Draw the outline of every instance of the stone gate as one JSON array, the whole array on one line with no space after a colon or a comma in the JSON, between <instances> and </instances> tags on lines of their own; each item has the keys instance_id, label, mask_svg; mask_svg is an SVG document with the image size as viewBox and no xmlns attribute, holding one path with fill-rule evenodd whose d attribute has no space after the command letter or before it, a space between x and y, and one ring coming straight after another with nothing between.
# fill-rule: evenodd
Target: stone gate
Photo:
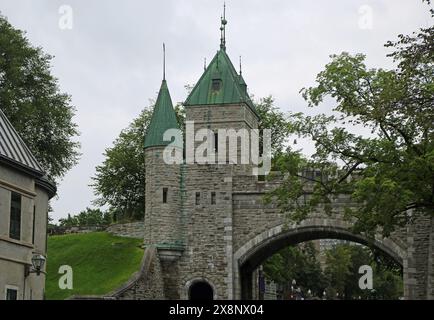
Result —
<instances>
[{"instance_id":1,"label":"stone gate","mask_svg":"<svg viewBox=\"0 0 434 320\"><path fill-rule=\"evenodd\" d=\"M279 178L265 183L252 174L252 164L239 164L231 162L220 164L185 161L181 164L167 164L164 159L166 147L170 144L174 152L182 152L182 144L163 135L170 129L179 129L166 80L164 78L145 140L146 182L145 235L145 245L156 249L164 285L164 297L171 299L187 299L200 293L215 299L229 299L252 298L252 273L263 261L283 247L309 240L325 238L345 239L373 246L395 259L403 267L405 299L432 299L434 294L433 266L434 232L433 219L428 217L420 219L386 239L379 237L373 240L351 232L351 223L343 219L339 213L346 207L356 205L344 194L333 203L337 215L329 216L319 210L297 225L288 225L285 216L274 204L264 204L263 195L280 184ZM214 134L205 134L202 138L213 141L213 152L217 155L221 154L229 142L218 135L218 129L230 129L236 131L257 129L260 119L247 92L247 86L241 73L236 71L226 52L224 32L226 22L223 18L221 48L207 67L185 102L187 123L194 123L194 134L206 129ZM187 147L195 149L204 141L200 139ZM241 154L243 147L237 144L237 154Z\"/></svg>"}]
</instances>

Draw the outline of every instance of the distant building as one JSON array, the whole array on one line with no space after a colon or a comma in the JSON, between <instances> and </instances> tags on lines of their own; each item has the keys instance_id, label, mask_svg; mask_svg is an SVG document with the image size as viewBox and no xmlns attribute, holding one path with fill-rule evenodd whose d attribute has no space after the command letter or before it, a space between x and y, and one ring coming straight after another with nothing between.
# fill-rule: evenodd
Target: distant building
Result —
<instances>
[{"instance_id":1,"label":"distant building","mask_svg":"<svg viewBox=\"0 0 434 320\"><path fill-rule=\"evenodd\" d=\"M265 283L264 300L277 300L278 298L278 291L277 284L273 281L269 279L265 279Z\"/></svg>"},{"instance_id":2,"label":"distant building","mask_svg":"<svg viewBox=\"0 0 434 320\"><path fill-rule=\"evenodd\" d=\"M44 298L45 276L45 262L39 273L32 265L32 259L35 266L44 261L46 256L47 232L48 202L56 193L55 185L47 179L43 170L2 111L0 109L0 300L28 300Z\"/></svg>"},{"instance_id":3,"label":"distant building","mask_svg":"<svg viewBox=\"0 0 434 320\"><path fill-rule=\"evenodd\" d=\"M347 244L356 245L360 245L360 244L346 240L336 239L317 239L319 240L314 240L312 241L317 252L317 258L321 264L321 268L324 270L326 266L326 252L334 248L339 245Z\"/></svg>"}]
</instances>

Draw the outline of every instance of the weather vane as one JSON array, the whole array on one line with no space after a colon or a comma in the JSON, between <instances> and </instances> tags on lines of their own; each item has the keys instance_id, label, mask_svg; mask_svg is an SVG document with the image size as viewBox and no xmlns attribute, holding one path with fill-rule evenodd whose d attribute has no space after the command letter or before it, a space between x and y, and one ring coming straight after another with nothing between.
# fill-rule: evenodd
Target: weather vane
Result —
<instances>
[{"instance_id":1,"label":"weather vane","mask_svg":"<svg viewBox=\"0 0 434 320\"><path fill-rule=\"evenodd\" d=\"M226 50L226 45L225 30L227 23L226 17L225 14L226 9L226 5L224 2L224 6L223 15L221 18L221 28L220 26L221 34L221 41L220 48L224 50Z\"/></svg>"}]
</instances>

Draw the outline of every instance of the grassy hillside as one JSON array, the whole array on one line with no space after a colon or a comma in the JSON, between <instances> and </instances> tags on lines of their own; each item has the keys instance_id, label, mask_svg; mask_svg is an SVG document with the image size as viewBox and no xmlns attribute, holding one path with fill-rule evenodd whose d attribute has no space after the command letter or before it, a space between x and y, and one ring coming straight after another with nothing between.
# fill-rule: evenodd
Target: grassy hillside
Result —
<instances>
[{"instance_id":1,"label":"grassy hillside","mask_svg":"<svg viewBox=\"0 0 434 320\"><path fill-rule=\"evenodd\" d=\"M74 295L99 295L106 294L120 286L129 279L132 274L139 270L140 265L143 255L143 251L140 247L144 241L139 239L135 239L116 237L104 232L94 232L96 233L78 234L49 237L48 242L47 274L46 287L46 298L50 300L64 299ZM58 282L61 276L58 272L61 265L68 265L72 267L73 271L73 290L63 290L59 289Z\"/></svg>"}]
</instances>

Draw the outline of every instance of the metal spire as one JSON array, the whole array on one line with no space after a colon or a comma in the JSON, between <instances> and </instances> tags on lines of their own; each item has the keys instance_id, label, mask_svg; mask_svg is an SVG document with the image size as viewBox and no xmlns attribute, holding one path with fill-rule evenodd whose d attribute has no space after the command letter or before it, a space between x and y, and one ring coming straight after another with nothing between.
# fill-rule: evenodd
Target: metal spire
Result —
<instances>
[{"instance_id":1,"label":"metal spire","mask_svg":"<svg viewBox=\"0 0 434 320\"><path fill-rule=\"evenodd\" d=\"M204 71L206 71L207 65L207 61L205 56L204 61Z\"/></svg>"},{"instance_id":2,"label":"metal spire","mask_svg":"<svg viewBox=\"0 0 434 320\"><path fill-rule=\"evenodd\" d=\"M227 21L225 15L226 8L226 4L224 2L224 8L223 15L221 18L221 25L220 29L221 33L221 42L220 47L222 50L226 50L226 45L225 30L227 23Z\"/></svg>"},{"instance_id":3,"label":"metal spire","mask_svg":"<svg viewBox=\"0 0 434 320\"><path fill-rule=\"evenodd\" d=\"M239 61L239 65L240 63L239 69L240 77L242 74L242 57L240 54Z\"/></svg>"},{"instance_id":4,"label":"metal spire","mask_svg":"<svg viewBox=\"0 0 434 320\"><path fill-rule=\"evenodd\" d=\"M165 43L163 43L163 81L167 80L166 79L165 74L166 76L166 62L165 59L166 61L165 57L166 59Z\"/></svg>"}]
</instances>

